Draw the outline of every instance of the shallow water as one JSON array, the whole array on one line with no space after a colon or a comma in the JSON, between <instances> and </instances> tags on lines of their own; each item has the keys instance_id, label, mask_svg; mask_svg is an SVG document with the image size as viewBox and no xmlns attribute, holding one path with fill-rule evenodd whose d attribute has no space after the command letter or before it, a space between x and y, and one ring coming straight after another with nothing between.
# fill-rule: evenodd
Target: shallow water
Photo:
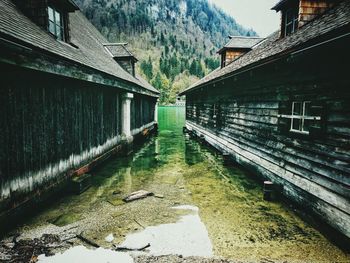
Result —
<instances>
[{"instance_id":1,"label":"shallow water","mask_svg":"<svg viewBox=\"0 0 350 263\"><path fill-rule=\"evenodd\" d=\"M276 202L265 202L262 198L262 185L253 176L237 167L225 167L219 154L181 134L184 123L184 108L168 107L159 107L159 134L141 147L137 148L132 156L114 158L92 173L93 177L92 187L79 196L67 196L57 201L44 211L28 222L23 228L29 235L41 229L50 229L56 225L55 231L60 231L62 227L68 228L72 226L76 227L87 236L105 248L111 248L113 244L134 247L150 243L150 248L145 252L157 255L170 254L216 256L245 261L258 261L319 262L350 261L349 256L333 245L318 231L299 218L289 206ZM125 204L121 199L129 193L143 189L153 192L159 197L152 197ZM112 233L114 238L110 243L105 240Z\"/></svg>"},{"instance_id":2,"label":"shallow water","mask_svg":"<svg viewBox=\"0 0 350 263\"><path fill-rule=\"evenodd\" d=\"M182 216L178 222L148 227L141 231L127 236L125 241L120 245L126 247L141 247L147 244L151 244L148 252L146 253L156 256L174 254L186 256L197 256L208 257L213 256L212 245L208 235L207 229L201 220L198 214L198 208L193 206L178 206L172 208L192 211L192 213L187 215Z\"/></svg>"}]
</instances>

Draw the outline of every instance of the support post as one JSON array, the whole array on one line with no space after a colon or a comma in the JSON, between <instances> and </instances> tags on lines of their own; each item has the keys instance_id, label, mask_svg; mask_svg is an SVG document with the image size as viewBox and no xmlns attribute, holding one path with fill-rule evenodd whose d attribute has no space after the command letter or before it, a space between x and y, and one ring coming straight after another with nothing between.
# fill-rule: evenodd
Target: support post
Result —
<instances>
[{"instance_id":1,"label":"support post","mask_svg":"<svg viewBox=\"0 0 350 263\"><path fill-rule=\"evenodd\" d=\"M124 93L122 97L122 129L123 145L124 143L123 150L124 154L127 155L131 154L133 150L133 144L132 146L133 138L131 132L131 101L134 97L132 93Z\"/></svg>"},{"instance_id":2,"label":"support post","mask_svg":"<svg viewBox=\"0 0 350 263\"><path fill-rule=\"evenodd\" d=\"M128 141L131 136L131 101L134 97L132 93L125 93L122 97L122 134L125 135Z\"/></svg>"},{"instance_id":3,"label":"support post","mask_svg":"<svg viewBox=\"0 0 350 263\"><path fill-rule=\"evenodd\" d=\"M272 201L273 197L272 194L273 196L273 190L274 186L273 182L269 181L264 181L263 198L264 200L268 201Z\"/></svg>"},{"instance_id":4,"label":"support post","mask_svg":"<svg viewBox=\"0 0 350 263\"><path fill-rule=\"evenodd\" d=\"M157 123L158 123L158 110L159 100L158 98L155 105L154 116L154 122Z\"/></svg>"}]
</instances>

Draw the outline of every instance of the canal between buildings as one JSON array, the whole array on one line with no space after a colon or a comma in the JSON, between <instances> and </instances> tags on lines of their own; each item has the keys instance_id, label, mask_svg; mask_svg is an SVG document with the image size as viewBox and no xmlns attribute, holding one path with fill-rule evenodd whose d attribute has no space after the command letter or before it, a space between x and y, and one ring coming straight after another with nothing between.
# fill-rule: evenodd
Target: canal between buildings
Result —
<instances>
[{"instance_id":1,"label":"canal between buildings","mask_svg":"<svg viewBox=\"0 0 350 263\"><path fill-rule=\"evenodd\" d=\"M56 233L60 235L72 233L83 233L86 238L93 241L103 247L96 256L101 259L109 253L114 244L126 247L140 247L149 243L150 247L144 253L152 255L163 255L176 254L186 256L220 257L247 262L256 261L296 262L300 261L317 262L349 262L349 256L332 244L318 231L302 220L291 207L281 202L267 202L263 200L262 184L248 172L233 166L225 167L219 153L182 134L185 109L181 107L159 107L159 133L134 151L129 157L114 157L92 173L92 186L82 194L65 196L57 200L19 228L23 237L38 237L45 233ZM86 244L78 239L70 240L72 248L51 258L40 257L39 262L69 262L68 258L78 254L81 260L84 254L92 260L93 256L91 251L81 246ZM141 189L153 192L154 196L128 203L123 203L122 198L131 193ZM115 262L129 262L126 254L120 255L126 258Z\"/></svg>"}]
</instances>

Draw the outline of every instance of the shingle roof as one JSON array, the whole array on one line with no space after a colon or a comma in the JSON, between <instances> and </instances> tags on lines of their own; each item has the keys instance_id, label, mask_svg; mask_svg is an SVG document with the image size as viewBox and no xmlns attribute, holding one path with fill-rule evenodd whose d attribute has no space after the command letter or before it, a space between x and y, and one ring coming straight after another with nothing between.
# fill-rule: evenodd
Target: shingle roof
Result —
<instances>
[{"instance_id":1,"label":"shingle roof","mask_svg":"<svg viewBox=\"0 0 350 263\"><path fill-rule=\"evenodd\" d=\"M301 47L308 42L316 39L321 36L331 32L342 27L350 25L350 1L345 0L319 17L310 22L302 27L294 33L284 38L279 38L279 32L276 32L271 35L264 41L252 50L231 63L224 68L215 70L194 84L181 93L183 94L192 89L224 76L232 74L238 70L248 66L254 63L258 63L262 61L276 56L282 53L286 54Z\"/></svg>"},{"instance_id":2,"label":"shingle roof","mask_svg":"<svg viewBox=\"0 0 350 263\"><path fill-rule=\"evenodd\" d=\"M231 48L250 49L257 44L263 40L263 38L255 37L234 36L230 36L230 40L223 48L218 51L218 53L221 53L223 50Z\"/></svg>"},{"instance_id":3,"label":"shingle roof","mask_svg":"<svg viewBox=\"0 0 350 263\"><path fill-rule=\"evenodd\" d=\"M27 17L19 11L15 4L10 0L0 0L0 34L15 38L29 46L52 53L61 57L81 64L112 76L132 83L156 93L160 93L158 91L139 76L134 77L123 70L103 46L107 41L101 34L87 19L80 10L73 13L69 13L71 42L79 48L76 48L66 43L58 41L46 31L35 24Z\"/></svg>"},{"instance_id":4,"label":"shingle roof","mask_svg":"<svg viewBox=\"0 0 350 263\"><path fill-rule=\"evenodd\" d=\"M125 43L118 43L112 44L112 43L110 44L104 44L104 45L108 50L111 54L112 56L117 58L120 57L133 57L136 59L132 53L128 50Z\"/></svg>"}]
</instances>

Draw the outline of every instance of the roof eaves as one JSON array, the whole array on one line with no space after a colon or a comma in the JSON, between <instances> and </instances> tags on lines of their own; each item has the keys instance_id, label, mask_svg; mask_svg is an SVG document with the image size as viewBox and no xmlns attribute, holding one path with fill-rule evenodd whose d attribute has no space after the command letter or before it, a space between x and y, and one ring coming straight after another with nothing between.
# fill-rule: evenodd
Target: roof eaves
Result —
<instances>
[{"instance_id":1,"label":"roof eaves","mask_svg":"<svg viewBox=\"0 0 350 263\"><path fill-rule=\"evenodd\" d=\"M0 33L0 46L3 42L8 46L10 46L15 49L17 54L19 55L22 49L25 53L20 55L25 57L25 54L29 54L33 55L38 54L44 55L44 58L42 55L41 59L45 58L52 63L61 62L66 63L67 66L71 67L78 66L83 73L84 69L90 72L95 72L103 76L108 76L116 81L126 83L131 86L137 86L142 89L147 93L159 94L159 91L152 86L151 85L152 89L147 88L144 83L142 83L139 79L135 78L139 83L132 82L128 80L124 79L90 66L74 60L61 56L57 54L35 46L28 43L15 38L11 36L6 36ZM54 73L51 70L47 71L40 67L40 71ZM67 77L69 75L64 75L59 72L54 74L62 75ZM35 70L37 65L34 67L28 67ZM53 67L47 67L51 69L55 67ZM79 74L80 77L84 74ZM78 75L76 75L72 78L74 78ZM85 78L81 80L86 80Z\"/></svg>"},{"instance_id":2,"label":"roof eaves","mask_svg":"<svg viewBox=\"0 0 350 263\"><path fill-rule=\"evenodd\" d=\"M222 48L218 51L217 52L218 54L222 54L221 53L227 50L241 50L246 51L248 52L252 50L252 48L248 47L250 48L246 47L248 48L242 47L224 47Z\"/></svg>"}]
</instances>

